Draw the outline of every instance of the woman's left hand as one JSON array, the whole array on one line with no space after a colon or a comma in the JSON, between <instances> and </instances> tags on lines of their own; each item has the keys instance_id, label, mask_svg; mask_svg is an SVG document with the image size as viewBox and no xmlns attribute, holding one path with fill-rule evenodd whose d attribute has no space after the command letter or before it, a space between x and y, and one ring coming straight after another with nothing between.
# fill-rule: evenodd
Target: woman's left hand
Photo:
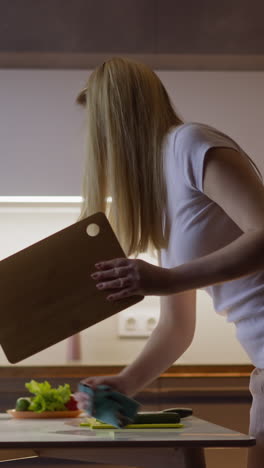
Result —
<instances>
[{"instance_id":1,"label":"woman's left hand","mask_svg":"<svg viewBox=\"0 0 264 468\"><path fill-rule=\"evenodd\" d=\"M148 263L142 260L136 259L120 258L102 262L95 264L97 271L90 276L97 281L96 287L100 290L112 290L110 295L106 298L111 301L112 301L135 295L167 295L173 293L173 283L172 274L170 269L162 268Z\"/></svg>"}]
</instances>

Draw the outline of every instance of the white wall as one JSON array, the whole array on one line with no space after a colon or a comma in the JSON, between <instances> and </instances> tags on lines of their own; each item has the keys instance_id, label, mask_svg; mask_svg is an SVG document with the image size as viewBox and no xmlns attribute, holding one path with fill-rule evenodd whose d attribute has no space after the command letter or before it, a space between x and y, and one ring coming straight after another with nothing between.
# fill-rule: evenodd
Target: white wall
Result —
<instances>
[{"instance_id":1,"label":"white wall","mask_svg":"<svg viewBox=\"0 0 264 468\"><path fill-rule=\"evenodd\" d=\"M1 105L0 116L0 195L80 195L81 178L83 158L84 111L75 102L76 95L86 82L89 72L74 70L8 70L0 69L0 101ZM197 121L209 123L228 133L234 138L259 162L264 172L263 149L262 139L264 115L264 72L237 72L163 71L158 73L168 90L178 110L186 121Z\"/></svg>"},{"instance_id":2,"label":"white wall","mask_svg":"<svg viewBox=\"0 0 264 468\"><path fill-rule=\"evenodd\" d=\"M75 96L83 85L88 75L86 71L40 70L0 70L0 100L1 104L0 119L0 195L79 195L83 156L83 112L74 105ZM263 150L264 92L264 72L172 72L163 71L158 73L170 93L177 109L186 121L198 121L211 124L235 138L257 163L264 173ZM0 259L5 257L75 222L78 212L78 207L73 208L71 204L47 206L0 204ZM196 364L248 363L248 358L236 341L233 326L226 323L224 318L216 315L210 298L202 291L198 291L198 317L196 337L191 347L178 362ZM121 339L117 337L117 315L82 332L83 363L88 364L125 364L130 362L144 346L146 339ZM66 345L65 341L22 362L21 365L42 364L66 364ZM149 303L158 312L158 298L150 298L135 306L140 313ZM0 364L9 364L0 350Z\"/></svg>"}]
</instances>

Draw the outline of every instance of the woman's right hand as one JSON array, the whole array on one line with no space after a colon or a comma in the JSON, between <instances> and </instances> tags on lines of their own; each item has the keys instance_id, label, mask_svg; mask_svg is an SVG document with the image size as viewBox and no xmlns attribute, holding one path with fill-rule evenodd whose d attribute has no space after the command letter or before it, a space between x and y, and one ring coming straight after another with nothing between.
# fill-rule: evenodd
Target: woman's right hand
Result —
<instances>
[{"instance_id":1,"label":"woman's right hand","mask_svg":"<svg viewBox=\"0 0 264 468\"><path fill-rule=\"evenodd\" d=\"M81 380L81 383L88 385L95 390L98 385L109 385L112 389L124 394L127 395L127 391L125 382L122 377L118 375L112 376L99 376L89 377ZM89 395L83 392L77 391L74 395L75 400L77 401L77 405L80 410L84 410L92 416L91 403Z\"/></svg>"}]
</instances>

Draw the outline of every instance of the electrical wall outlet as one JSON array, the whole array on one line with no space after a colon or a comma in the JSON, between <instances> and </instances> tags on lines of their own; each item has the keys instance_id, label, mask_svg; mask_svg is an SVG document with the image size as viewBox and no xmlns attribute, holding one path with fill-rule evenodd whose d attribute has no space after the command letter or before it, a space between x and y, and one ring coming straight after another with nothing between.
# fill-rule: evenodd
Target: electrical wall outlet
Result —
<instances>
[{"instance_id":1,"label":"electrical wall outlet","mask_svg":"<svg viewBox=\"0 0 264 468\"><path fill-rule=\"evenodd\" d=\"M135 311L131 310L127 310L121 311L118 315L118 337L146 337L150 336L157 324L159 319L159 310L141 310L143 309Z\"/></svg>"}]
</instances>

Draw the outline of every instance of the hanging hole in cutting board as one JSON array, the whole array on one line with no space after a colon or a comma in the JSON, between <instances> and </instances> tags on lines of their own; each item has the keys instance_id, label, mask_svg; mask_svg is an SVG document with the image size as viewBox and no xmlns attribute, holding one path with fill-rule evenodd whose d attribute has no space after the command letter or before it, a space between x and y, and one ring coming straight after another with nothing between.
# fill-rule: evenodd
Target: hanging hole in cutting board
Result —
<instances>
[{"instance_id":1,"label":"hanging hole in cutting board","mask_svg":"<svg viewBox=\"0 0 264 468\"><path fill-rule=\"evenodd\" d=\"M92 223L88 225L86 229L87 234L92 237L96 237L99 233L100 232L100 228L97 224L93 223Z\"/></svg>"}]
</instances>

